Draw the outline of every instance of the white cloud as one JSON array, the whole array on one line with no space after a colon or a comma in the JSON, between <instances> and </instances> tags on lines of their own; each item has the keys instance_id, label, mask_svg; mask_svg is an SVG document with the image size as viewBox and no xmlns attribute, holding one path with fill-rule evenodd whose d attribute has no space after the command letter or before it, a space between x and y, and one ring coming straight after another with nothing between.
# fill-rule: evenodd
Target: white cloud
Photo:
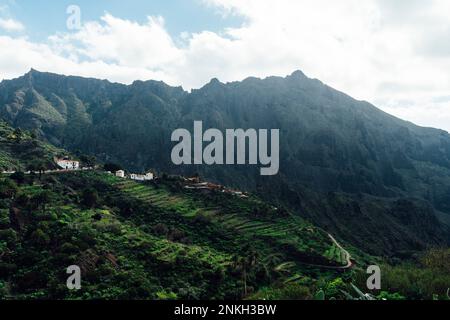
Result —
<instances>
[{"instance_id":1,"label":"white cloud","mask_svg":"<svg viewBox=\"0 0 450 320\"><path fill-rule=\"evenodd\" d=\"M249 76L286 75L297 69L359 99L367 100L389 112L422 125L433 126L450 130L450 101L438 97L450 96L450 47L445 39L450 35L450 2L446 0L421 1L417 0L339 0L203 0L205 4L213 6L225 14L237 14L246 18L242 26L224 30L220 33L205 31L197 33L184 32L175 40L167 31L162 17L149 17L147 22L142 24L105 14L100 21L85 22L82 29L74 33L62 33L52 36L47 43L37 44L24 38L0 37L0 68L2 76L6 78L19 75L31 67L41 70L97 77L128 83L136 79L156 79L187 88L199 87L215 76L224 81L241 80Z\"/></svg>"},{"instance_id":2,"label":"white cloud","mask_svg":"<svg viewBox=\"0 0 450 320\"><path fill-rule=\"evenodd\" d=\"M148 70L144 68L137 68L126 66L122 66L115 63L107 63L101 60L79 61L57 54L49 45L32 43L25 38L12 38L8 36L0 36L0 46L2 49L0 52L0 64L1 76L5 79L13 78L24 74L32 68L42 71L46 71L71 75L78 75L88 77L93 77L125 83L129 83L136 79L145 79L164 78L164 74L160 72Z\"/></svg>"},{"instance_id":3,"label":"white cloud","mask_svg":"<svg viewBox=\"0 0 450 320\"><path fill-rule=\"evenodd\" d=\"M235 0L203 0L207 3L221 6L230 14L240 14L249 18L246 27L230 30L232 34L237 35L240 43L245 43L246 52L259 48L265 55L252 54L256 61L245 64L244 68L257 75L284 74L295 68L300 68L309 75L320 79L328 84L357 98L367 100L393 114L422 125L444 128L450 132L450 100L437 104L434 101L436 97L447 95L450 87L450 47L446 39L450 38L450 2L445 0L424 1L420 0L368 0L364 1L344 0L339 1L325 0L312 1L308 0L293 1L289 0L266 1L252 0L245 1Z\"/></svg>"},{"instance_id":4,"label":"white cloud","mask_svg":"<svg viewBox=\"0 0 450 320\"><path fill-rule=\"evenodd\" d=\"M2 29L9 32L14 32L21 31L25 30L25 29L24 25L20 22L11 18L0 18L0 29Z\"/></svg>"},{"instance_id":5,"label":"white cloud","mask_svg":"<svg viewBox=\"0 0 450 320\"><path fill-rule=\"evenodd\" d=\"M101 19L103 23L97 22L87 22L79 32L72 34L71 33L50 37L53 44L65 49L69 49L73 54L95 60L110 61L124 66L155 69L172 62L182 57L182 53L175 46L170 36L166 31L164 27L164 21L162 17L148 17L148 24L141 25L135 22L124 20L114 17L109 14L105 14ZM75 42L79 46L72 46Z\"/></svg>"},{"instance_id":6,"label":"white cloud","mask_svg":"<svg viewBox=\"0 0 450 320\"><path fill-rule=\"evenodd\" d=\"M385 111L393 115L410 121L414 123L433 124L433 127L447 129L450 133L449 123L450 125L450 113L449 111L450 99L446 99L445 101L439 102L430 101L427 99L423 101L408 101L402 105L398 103L402 101L392 101L383 108Z\"/></svg>"}]
</instances>

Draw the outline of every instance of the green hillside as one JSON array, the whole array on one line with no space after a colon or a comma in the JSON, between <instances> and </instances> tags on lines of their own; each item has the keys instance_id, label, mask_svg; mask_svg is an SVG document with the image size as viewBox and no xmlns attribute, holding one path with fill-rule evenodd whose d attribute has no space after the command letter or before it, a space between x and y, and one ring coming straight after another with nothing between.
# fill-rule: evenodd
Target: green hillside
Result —
<instances>
[{"instance_id":1,"label":"green hillside","mask_svg":"<svg viewBox=\"0 0 450 320\"><path fill-rule=\"evenodd\" d=\"M280 208L276 208L254 197L244 199L220 192L203 192L183 189L180 178L167 178L149 183L137 183L100 172L91 171L42 175L41 179L29 176L19 184L7 177L0 178L0 299L194 299L314 299L323 291L328 298L346 299L341 290L352 293L351 283L364 286L365 267L374 262L386 264L381 259L373 258L350 246L336 242L324 231ZM400 297L406 292L413 298L431 298L434 293L444 298L450 277L448 273L411 263L407 265L389 266L384 296L395 298L387 293L390 287ZM82 290L72 292L66 288L66 267L77 264L82 269ZM399 276L396 267L411 273L422 272L423 278L416 279L418 287L407 287L405 281L413 281ZM348 257L346 247L352 256L353 267L346 267ZM444 261L440 252L439 261Z\"/></svg>"},{"instance_id":2,"label":"green hillside","mask_svg":"<svg viewBox=\"0 0 450 320\"><path fill-rule=\"evenodd\" d=\"M337 273L333 268L345 264L338 253L329 254L336 247L326 233L286 213L280 214L273 208L256 199L238 199L232 195L214 194L206 196L195 192L174 191L176 184L170 180L148 185L139 184L98 172L46 175L39 183L23 185L8 194L3 187L0 233L3 254L0 269L4 295L19 298L124 298L154 299L171 297L190 299L240 299L264 286L295 276L304 279L305 284L314 289L318 273L330 267L330 277ZM71 294L65 287L65 265L80 265L85 275L83 291ZM5 198L13 192L14 200ZM322 269L309 264L323 265Z\"/></svg>"},{"instance_id":3,"label":"green hillside","mask_svg":"<svg viewBox=\"0 0 450 320\"><path fill-rule=\"evenodd\" d=\"M54 168L54 164L53 157L66 153L64 151L37 139L32 133L18 129L14 129L0 119L0 171L26 171L30 166L39 168L48 169Z\"/></svg>"}]
</instances>

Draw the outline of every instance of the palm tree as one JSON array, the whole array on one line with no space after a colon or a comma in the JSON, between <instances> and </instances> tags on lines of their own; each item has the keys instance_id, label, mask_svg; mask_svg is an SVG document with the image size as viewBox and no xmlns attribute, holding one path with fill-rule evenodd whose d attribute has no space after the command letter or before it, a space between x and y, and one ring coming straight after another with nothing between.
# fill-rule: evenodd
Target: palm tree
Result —
<instances>
[{"instance_id":1,"label":"palm tree","mask_svg":"<svg viewBox=\"0 0 450 320\"><path fill-rule=\"evenodd\" d=\"M235 256L233 258L233 264L236 269L240 270L244 288L243 287L243 292L244 298L248 293L247 283L248 279L248 275L250 271L257 263L259 255L254 249L249 246L245 246L243 250L246 256L239 256L241 257Z\"/></svg>"},{"instance_id":2,"label":"palm tree","mask_svg":"<svg viewBox=\"0 0 450 320\"><path fill-rule=\"evenodd\" d=\"M277 273L282 273L280 274L286 273L290 273L293 267L295 267L295 263L293 262L285 262L276 266L274 269Z\"/></svg>"},{"instance_id":3,"label":"palm tree","mask_svg":"<svg viewBox=\"0 0 450 320\"><path fill-rule=\"evenodd\" d=\"M259 267L263 269L265 278L269 280L273 279L272 278L272 274L276 272L276 266L277 266L281 263L282 259L282 258L281 254L275 253L276 254L271 254L267 256L258 263Z\"/></svg>"},{"instance_id":4,"label":"palm tree","mask_svg":"<svg viewBox=\"0 0 450 320\"><path fill-rule=\"evenodd\" d=\"M43 172L45 171L47 167L45 162L40 160L36 160L38 161L35 161L27 167L30 172L36 172L36 170L39 174L39 180L41 180Z\"/></svg>"}]
</instances>

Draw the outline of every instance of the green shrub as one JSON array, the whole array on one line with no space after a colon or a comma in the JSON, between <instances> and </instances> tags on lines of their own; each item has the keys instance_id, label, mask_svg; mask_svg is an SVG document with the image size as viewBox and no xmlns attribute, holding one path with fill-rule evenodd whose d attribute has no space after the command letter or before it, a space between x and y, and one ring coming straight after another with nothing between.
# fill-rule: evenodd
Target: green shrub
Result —
<instances>
[{"instance_id":1,"label":"green shrub","mask_svg":"<svg viewBox=\"0 0 450 320\"><path fill-rule=\"evenodd\" d=\"M395 293L391 293L384 291L382 291L377 297L377 299L384 300L405 300L406 298L400 294L396 292Z\"/></svg>"},{"instance_id":2,"label":"green shrub","mask_svg":"<svg viewBox=\"0 0 450 320\"><path fill-rule=\"evenodd\" d=\"M156 295L159 300L175 300L177 299L177 295L176 294L172 292L160 291L161 292L157 292Z\"/></svg>"},{"instance_id":3,"label":"green shrub","mask_svg":"<svg viewBox=\"0 0 450 320\"><path fill-rule=\"evenodd\" d=\"M12 245L16 243L18 238L17 235L16 231L10 228L5 230L0 230L0 241L4 241L5 242L9 245Z\"/></svg>"},{"instance_id":4,"label":"green shrub","mask_svg":"<svg viewBox=\"0 0 450 320\"><path fill-rule=\"evenodd\" d=\"M346 291L347 287L342 278L337 278L332 281L328 283L327 284L324 291L327 298L328 297L343 298L342 290Z\"/></svg>"},{"instance_id":5,"label":"green shrub","mask_svg":"<svg viewBox=\"0 0 450 320\"><path fill-rule=\"evenodd\" d=\"M33 242L37 244L38 245L46 245L50 243L50 239L49 235L45 233L42 229L38 229L32 233L31 237Z\"/></svg>"},{"instance_id":6,"label":"green shrub","mask_svg":"<svg viewBox=\"0 0 450 320\"><path fill-rule=\"evenodd\" d=\"M18 191L18 187L17 187L16 183L9 179L2 179L4 180L0 180L0 199L10 199L14 197Z\"/></svg>"}]
</instances>

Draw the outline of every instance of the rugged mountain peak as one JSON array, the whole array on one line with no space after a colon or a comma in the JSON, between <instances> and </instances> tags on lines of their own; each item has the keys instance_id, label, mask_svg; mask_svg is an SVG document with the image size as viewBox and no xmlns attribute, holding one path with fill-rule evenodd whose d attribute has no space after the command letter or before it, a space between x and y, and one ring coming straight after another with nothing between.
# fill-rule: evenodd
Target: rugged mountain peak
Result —
<instances>
[{"instance_id":1,"label":"rugged mountain peak","mask_svg":"<svg viewBox=\"0 0 450 320\"><path fill-rule=\"evenodd\" d=\"M37 73L42 73L37 70L33 68L31 68L27 74L28 75L36 74Z\"/></svg>"},{"instance_id":2,"label":"rugged mountain peak","mask_svg":"<svg viewBox=\"0 0 450 320\"><path fill-rule=\"evenodd\" d=\"M297 70L293 72L290 76L290 77L295 78L299 78L304 79L308 77L300 70Z\"/></svg>"},{"instance_id":3,"label":"rugged mountain peak","mask_svg":"<svg viewBox=\"0 0 450 320\"><path fill-rule=\"evenodd\" d=\"M220 86L224 84L217 78L212 78L208 84L206 85L211 86Z\"/></svg>"},{"instance_id":4,"label":"rugged mountain peak","mask_svg":"<svg viewBox=\"0 0 450 320\"><path fill-rule=\"evenodd\" d=\"M44 74L44 73L37 70L33 68L31 68L23 77L27 79L33 79L33 77L39 76Z\"/></svg>"},{"instance_id":5,"label":"rugged mountain peak","mask_svg":"<svg viewBox=\"0 0 450 320\"><path fill-rule=\"evenodd\" d=\"M36 83L47 77L44 76L48 76L51 75L54 77L63 77L65 76L48 73L41 72L33 68L31 68L27 73L17 79L18 81L23 83L21 84L28 88L32 88Z\"/></svg>"},{"instance_id":6,"label":"rugged mountain peak","mask_svg":"<svg viewBox=\"0 0 450 320\"><path fill-rule=\"evenodd\" d=\"M222 91L223 87L224 89L226 85L216 78L214 78L210 80L211 81L199 89L195 89L191 91L194 93L198 92L203 93L210 93L217 92L215 93Z\"/></svg>"},{"instance_id":7,"label":"rugged mountain peak","mask_svg":"<svg viewBox=\"0 0 450 320\"><path fill-rule=\"evenodd\" d=\"M38 75L38 71L32 68L31 68L29 72L24 75L23 78L25 81L25 86L28 88L32 88L33 86L33 78L37 73Z\"/></svg>"}]
</instances>

